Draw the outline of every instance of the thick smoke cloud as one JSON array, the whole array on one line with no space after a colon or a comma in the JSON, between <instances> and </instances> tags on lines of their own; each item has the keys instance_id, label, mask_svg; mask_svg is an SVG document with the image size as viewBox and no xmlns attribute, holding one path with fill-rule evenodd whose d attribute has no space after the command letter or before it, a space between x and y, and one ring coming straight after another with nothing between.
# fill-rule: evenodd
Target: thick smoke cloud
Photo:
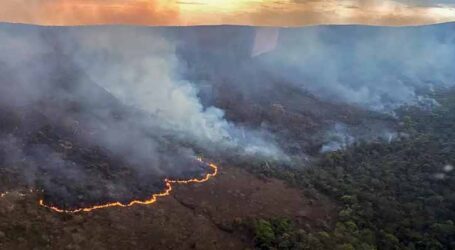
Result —
<instances>
[{"instance_id":1,"label":"thick smoke cloud","mask_svg":"<svg viewBox=\"0 0 455 250\"><path fill-rule=\"evenodd\" d=\"M280 159L286 158L271 140L262 139L267 133L240 127L224 119L224 111L214 107L204 107L197 96L198 90L192 83L181 79L177 71L179 61L175 54L175 46L172 40L157 30L137 28L109 27L79 28L42 28L4 25L0 30L1 110L10 110L20 122L3 131L4 135L2 155L12 162L11 156L18 161L27 159L24 170L31 185L37 180L54 200L75 196L69 194L80 185L84 186L93 201L118 199L127 200L127 194L149 190L155 185L160 186L165 177L181 178L185 176L199 174L202 170L194 160L198 152L210 156L221 151L226 155L233 154L249 157L262 157ZM101 166L128 172L128 180L119 180L108 171L102 176L94 175L87 164L94 164L93 161ZM85 152L82 148L101 149L101 153L94 156L91 151ZM94 183L99 183L102 190L88 188ZM128 186L132 180L139 180L135 187ZM76 205L75 201L70 201L69 206ZM32 120L30 113L38 116ZM51 128L44 132L50 123ZM75 187L68 191L68 186Z\"/></svg>"},{"instance_id":2,"label":"thick smoke cloud","mask_svg":"<svg viewBox=\"0 0 455 250\"><path fill-rule=\"evenodd\" d=\"M174 131L183 136L189 136L202 142L217 142L222 143L224 139L229 137L228 129L230 125L223 118L223 111L212 107L204 109L197 98L197 90L191 83L174 78L178 61L175 56L173 44L156 31L147 32L131 29L108 29L104 28L99 30L95 29L71 32L64 39L65 49L88 76L123 103L140 109L152 115L161 122L157 125L163 129L167 128Z\"/></svg>"},{"instance_id":3,"label":"thick smoke cloud","mask_svg":"<svg viewBox=\"0 0 455 250\"><path fill-rule=\"evenodd\" d=\"M393 119L385 114L393 113L394 109L404 104L416 104L431 107L438 104L430 97L433 89L450 87L455 84L455 24L440 25L419 27L393 28L357 26L322 26L293 29L277 28L223 27L183 30L179 36L183 42L179 46L179 54L186 63L185 74L189 79L202 85L209 83L217 84L219 98L228 100L217 101L223 105L231 107L253 103L258 106L257 111L265 110L269 119L265 118L265 123L273 119L274 107L279 107L279 113L288 114L289 118L296 119L302 114L301 124L295 126L290 133L286 133L295 124L273 120L274 132L284 134L283 144L289 144L291 138L305 142L313 142L322 138L322 145L317 152L341 148L349 143L358 139L369 140L379 137L388 140L393 137L396 129ZM239 96L237 105L229 102L225 92ZM248 119L240 115L239 119L247 122L253 120L255 116L250 114ZM302 144L305 152L314 150L312 145ZM337 124L343 124L344 129L337 129ZM303 127L308 124L318 124L314 126ZM332 140L333 136L342 139ZM353 138L348 140L342 138Z\"/></svg>"},{"instance_id":4,"label":"thick smoke cloud","mask_svg":"<svg viewBox=\"0 0 455 250\"><path fill-rule=\"evenodd\" d=\"M423 90L429 90L433 88L454 86L455 82L455 36L453 24L413 28L386 29L382 28L348 27L316 27L305 29L298 29L280 30L280 39L275 50L258 58L266 69L296 85L308 90L312 93L326 99L355 104L374 110L389 111L398 106L406 103L411 104L426 100L417 94Z\"/></svg>"},{"instance_id":5,"label":"thick smoke cloud","mask_svg":"<svg viewBox=\"0 0 455 250\"><path fill-rule=\"evenodd\" d=\"M210 106L205 108L199 100L197 87L190 82L182 79L178 72L179 60L176 55L174 42L158 31L149 31L145 33L143 29L125 28L92 29L70 32L61 40L66 54L70 56L89 78L98 84L123 103L141 110L148 114L152 115L155 122L156 129L170 133L182 140L191 142L207 150L217 147L219 149L239 149L245 153L256 153L266 156L281 157L279 150L272 144L268 144L257 136L251 135L258 132L249 131L245 128L240 128L225 120L223 110ZM243 136L246 129L248 135Z\"/></svg>"},{"instance_id":6,"label":"thick smoke cloud","mask_svg":"<svg viewBox=\"0 0 455 250\"><path fill-rule=\"evenodd\" d=\"M55 79L56 75L62 74L56 70L64 71L73 70L71 77L81 77L76 74L83 75L92 82L101 87L121 103L143 111L153 117L148 122L156 128L199 143L209 143L211 148L215 144L234 147L239 145L249 147L248 142L236 137L236 133L244 132L244 128L239 132L239 128L223 119L223 111L214 107L203 107L197 96L198 89L189 82L179 78L177 72L178 60L173 42L158 31L138 28L103 28L72 29L55 31L49 30L41 32L32 28L26 32L18 30L2 31L1 47L3 68L8 70L8 76L19 78L2 85L2 93L8 93L3 98L8 103L19 100L30 103L61 91L57 81L66 79ZM76 82L86 80L76 78L71 91L91 102L104 97L95 94L89 85ZM253 148L259 148L265 152L270 150L256 145L249 145ZM65 64L73 64L74 69L63 68Z\"/></svg>"},{"instance_id":7,"label":"thick smoke cloud","mask_svg":"<svg viewBox=\"0 0 455 250\"><path fill-rule=\"evenodd\" d=\"M419 27L391 28L356 26L319 26L293 29L277 28L231 28L227 27L207 29L205 33L196 30L180 36L187 42L181 47L181 54L188 65L187 74L195 80L213 82L223 80L223 84L235 86L250 96L261 96L259 89L267 89L272 81L280 84L296 86L328 101L349 103L373 110L390 110L404 103L414 103L422 99L419 92L440 87L449 87L455 85L455 24L450 24ZM224 49L229 50L230 54L219 54ZM229 39L220 40L216 37L229 37ZM192 64L191 59L198 63ZM203 57L201 51L205 52Z\"/></svg>"}]
</instances>

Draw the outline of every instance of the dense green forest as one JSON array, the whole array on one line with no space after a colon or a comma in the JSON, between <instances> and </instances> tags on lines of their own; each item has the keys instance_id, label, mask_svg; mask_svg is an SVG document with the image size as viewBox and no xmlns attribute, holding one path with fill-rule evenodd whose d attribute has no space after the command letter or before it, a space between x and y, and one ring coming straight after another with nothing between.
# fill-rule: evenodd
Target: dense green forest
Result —
<instances>
[{"instance_id":1,"label":"dense green forest","mask_svg":"<svg viewBox=\"0 0 455 250\"><path fill-rule=\"evenodd\" d=\"M272 168L258 168L254 170L266 175L281 177L293 185L301 186L307 192L315 190L324 194L336 201L340 208L337 218L333 225L325 229L316 229L311 232L302 231L290 221L285 219L256 220L249 225L255 237L258 248L269 249L455 249L455 171L453 167L455 163L455 90L437 92L434 97L440 105L427 109L411 106L403 107L396 111L399 118L399 135L392 143L379 140L371 142L359 142L344 150L324 154L315 165L302 171L276 169Z\"/></svg>"}]
</instances>

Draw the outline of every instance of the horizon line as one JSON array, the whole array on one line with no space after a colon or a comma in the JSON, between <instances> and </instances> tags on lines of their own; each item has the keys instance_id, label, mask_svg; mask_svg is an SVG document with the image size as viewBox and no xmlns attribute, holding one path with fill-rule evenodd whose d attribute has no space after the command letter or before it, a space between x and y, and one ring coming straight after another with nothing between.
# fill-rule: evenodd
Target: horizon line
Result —
<instances>
[{"instance_id":1,"label":"horizon line","mask_svg":"<svg viewBox=\"0 0 455 250\"><path fill-rule=\"evenodd\" d=\"M138 24L118 23L94 24L68 25L55 25L39 24L20 22L12 22L0 21L0 25L13 25L30 26L48 28L75 28L79 27L83 28L96 27L132 27L155 28L180 28L203 27L239 27L262 28L278 28L289 29L300 28L313 27L336 26L334 27L353 26L387 28L403 28L422 27L442 25L451 24L455 24L455 21L446 21L423 24L390 25L369 24L355 23L347 23L343 24L337 23L298 25L286 26L258 25L238 24L207 24L185 25L142 25Z\"/></svg>"}]
</instances>

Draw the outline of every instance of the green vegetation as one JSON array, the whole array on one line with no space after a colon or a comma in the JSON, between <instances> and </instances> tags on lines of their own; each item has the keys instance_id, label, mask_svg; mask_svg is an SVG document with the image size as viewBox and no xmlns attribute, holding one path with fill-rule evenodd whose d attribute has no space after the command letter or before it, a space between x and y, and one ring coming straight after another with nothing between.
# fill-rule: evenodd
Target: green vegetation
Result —
<instances>
[{"instance_id":1,"label":"green vegetation","mask_svg":"<svg viewBox=\"0 0 455 250\"><path fill-rule=\"evenodd\" d=\"M263 219L253 220L247 221L243 224L252 232L257 248L262 249L301 249L304 244L304 240L308 237L304 230L299 230L294 226L290 220L283 218L268 219L270 220Z\"/></svg>"},{"instance_id":2,"label":"green vegetation","mask_svg":"<svg viewBox=\"0 0 455 250\"><path fill-rule=\"evenodd\" d=\"M455 169L451 170L455 164L455 91L435 96L441 105L430 112L414 107L405 107L397 112L401 118L400 137L391 143L380 141L356 144L346 150L325 154L313 167L300 172L292 170L285 171L268 167L256 170L263 174L281 177L291 184L299 186L307 190L316 190L334 199L340 206L337 220L332 228L325 231L315 229L313 233L298 234L298 229L290 226L283 232L277 230L274 222L261 221L257 223L255 233L259 249L268 249L455 249ZM283 235L289 235L293 237L284 237L284 244L281 240Z\"/></svg>"}]
</instances>

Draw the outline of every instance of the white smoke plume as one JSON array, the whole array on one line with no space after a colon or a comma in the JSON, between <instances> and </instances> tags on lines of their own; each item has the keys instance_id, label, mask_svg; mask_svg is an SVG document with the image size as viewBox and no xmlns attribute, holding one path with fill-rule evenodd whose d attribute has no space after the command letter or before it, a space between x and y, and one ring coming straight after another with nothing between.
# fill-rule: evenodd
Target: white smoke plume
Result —
<instances>
[{"instance_id":1,"label":"white smoke plume","mask_svg":"<svg viewBox=\"0 0 455 250\"><path fill-rule=\"evenodd\" d=\"M258 133L254 136L250 135L247 140L239 134L239 128L224 119L224 111L215 107L204 107L197 96L198 90L192 83L181 79L178 74L178 69L179 60L176 55L174 42L157 31L153 30L116 27L105 27L68 32L62 40L65 47L65 54L69 55L76 63L91 79L125 104L138 108L153 116L157 120L156 124L160 129L170 131L176 136L196 143L201 147L209 149L215 147L222 149L236 149L246 154L257 154L267 157L284 157L279 149L272 143L262 140Z\"/></svg>"},{"instance_id":2,"label":"white smoke plume","mask_svg":"<svg viewBox=\"0 0 455 250\"><path fill-rule=\"evenodd\" d=\"M7 117L0 122L0 144L4 145L0 151L0 169L10 167L4 159L16 165L24 159L22 172L27 184L43 187L50 201L66 201L65 206L72 207L85 202L99 202L105 200L128 200L133 195L140 196L162 188L164 177L180 178L201 174L201 166L193 160L197 154L255 157L279 160L288 159L275 144L272 136L264 131L240 127L225 119L223 110L215 107L204 107L198 97L198 89L190 82L182 79L178 71L179 60L176 55L174 41L159 30L128 27L50 28L15 25L0 25L0 116ZM82 195L79 190L86 190Z\"/></svg>"},{"instance_id":3,"label":"white smoke plume","mask_svg":"<svg viewBox=\"0 0 455 250\"><path fill-rule=\"evenodd\" d=\"M55 84L55 71L61 70L60 60L69 60L77 70L76 74L83 74L92 82L103 88L122 103L144 112L151 118L144 121L109 121L113 134L103 134L99 141L103 143L129 145L129 141L134 138L134 145L143 138L141 134L133 135L130 123L142 126L148 133L156 135L170 135L184 141L195 143L199 148L233 150L245 154L256 154L268 157L280 158L284 156L273 143L262 139L260 133L252 131L247 137L240 136L240 130L249 132L244 128L239 128L224 119L224 111L214 107L203 107L197 96L198 89L191 83L180 78L177 71L178 61L175 52L175 43L157 30L127 27L59 28L52 30L41 28L8 26L0 31L0 42L1 62L4 69L7 69L14 82L7 86L2 82L2 93L8 93L3 99L10 98L27 102L57 94ZM75 87L78 95L94 99L104 98L82 85ZM11 93L11 85L22 88ZM63 57L54 58L54 53L61 53ZM76 75L76 82L85 80ZM147 143L146 148L155 148Z\"/></svg>"},{"instance_id":4,"label":"white smoke plume","mask_svg":"<svg viewBox=\"0 0 455 250\"><path fill-rule=\"evenodd\" d=\"M284 29L280 31L280 39L275 50L259 58L264 67L287 80L327 100L356 104L369 109L380 111L389 111L403 104L417 104L426 98L420 95L419 91L429 91L434 87L443 88L455 85L455 35L452 24L437 26L398 28L384 28L351 26L331 27L314 27L299 29Z\"/></svg>"}]
</instances>

